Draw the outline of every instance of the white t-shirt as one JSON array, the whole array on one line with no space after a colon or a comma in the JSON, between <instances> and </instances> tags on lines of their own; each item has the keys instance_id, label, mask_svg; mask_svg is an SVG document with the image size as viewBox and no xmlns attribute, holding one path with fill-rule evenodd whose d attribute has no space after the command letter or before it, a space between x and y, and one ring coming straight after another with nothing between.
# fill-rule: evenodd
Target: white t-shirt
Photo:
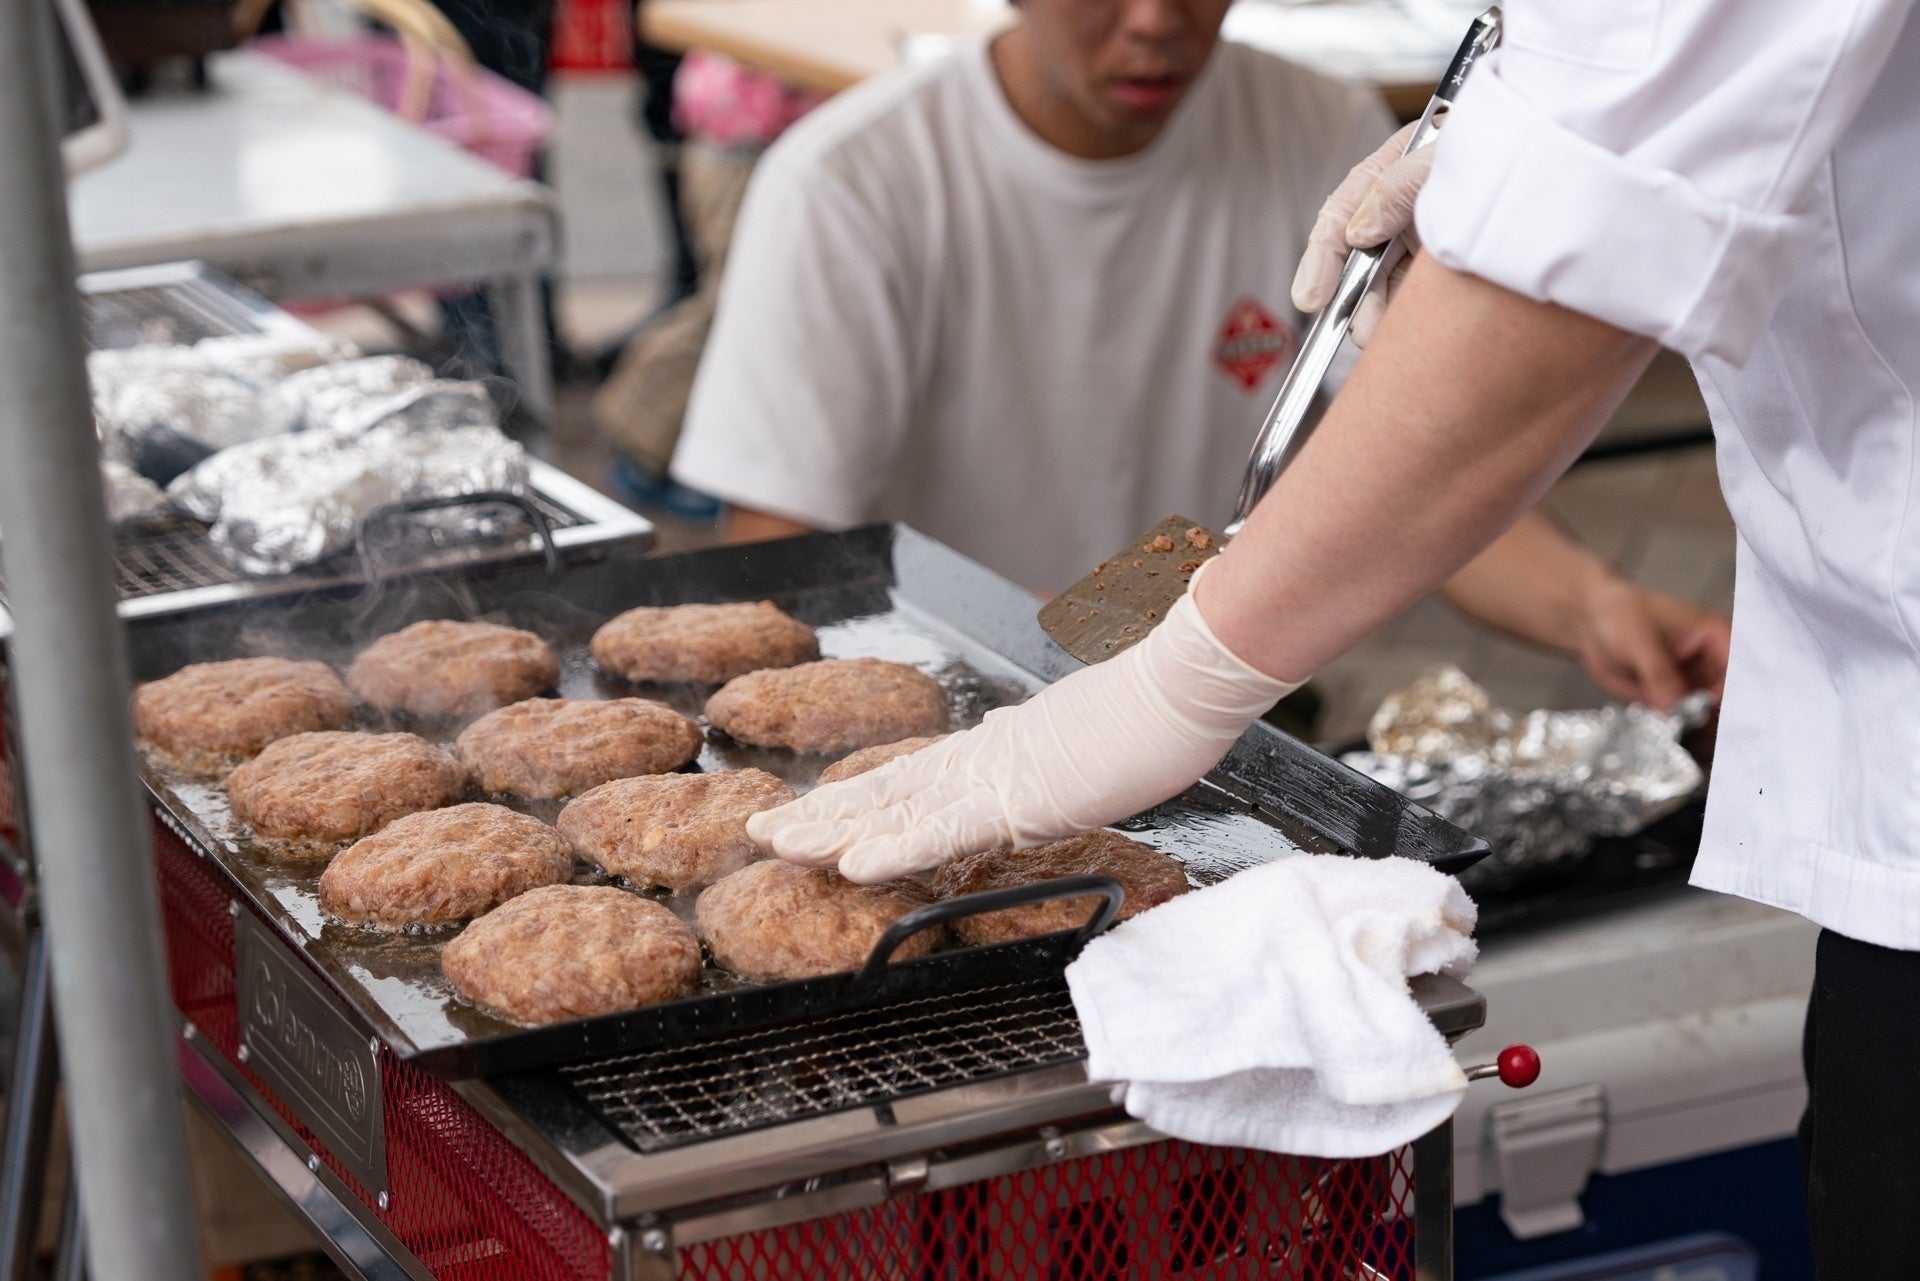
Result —
<instances>
[{"instance_id":1,"label":"white t-shirt","mask_svg":"<svg viewBox=\"0 0 1920 1281\"><path fill-rule=\"evenodd\" d=\"M879 77L839 97L789 131L760 163L743 208L673 471L681 481L732 502L824 528L900 519L1032 589L1060 590L1154 521L1176 512L1217 526L1229 516L1248 452L1299 336L1289 283L1320 201L1392 128L1373 94L1224 42L1161 134L1147 150L1115 161L1082 161L1045 144L1010 108L981 39L935 65Z\"/></svg>"}]
</instances>

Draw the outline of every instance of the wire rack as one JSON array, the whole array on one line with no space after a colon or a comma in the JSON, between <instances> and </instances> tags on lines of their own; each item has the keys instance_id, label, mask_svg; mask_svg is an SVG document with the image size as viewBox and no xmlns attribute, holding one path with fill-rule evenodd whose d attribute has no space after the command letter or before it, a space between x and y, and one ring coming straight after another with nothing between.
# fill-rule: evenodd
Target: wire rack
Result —
<instances>
[{"instance_id":1,"label":"wire rack","mask_svg":"<svg viewBox=\"0 0 1920 1281\"><path fill-rule=\"evenodd\" d=\"M698 1041L698 1045L611 1057L560 1069L562 1078L635 1148L645 1153L892 1100L936 1089L1084 1059L1084 1041L1063 976L1052 974L1012 983L900 1002L772 1029Z\"/></svg>"},{"instance_id":2,"label":"wire rack","mask_svg":"<svg viewBox=\"0 0 1920 1281\"><path fill-rule=\"evenodd\" d=\"M124 348L149 343L188 345L206 338L257 332L259 319L242 301L195 279L167 284L122 288L83 295L83 320L89 347L95 350Z\"/></svg>"},{"instance_id":3,"label":"wire rack","mask_svg":"<svg viewBox=\"0 0 1920 1281\"><path fill-rule=\"evenodd\" d=\"M82 315L92 349L121 348L145 342L190 343L203 338L260 332L260 321L243 294L197 278L146 286L132 286L82 294ZM121 600L136 599L201 588L244 583L261 577L229 565L219 554L204 525L182 517L165 517L115 531L115 587ZM382 558L401 565L459 546L477 562L491 550L530 538L535 533L526 517L514 513L489 523L488 536L478 541L449 538L445 525L426 521L396 526L396 533L382 545ZM591 521L536 490L527 496L555 530L579 527ZM336 563L316 566L300 576L319 578L358 574L347 556ZM0 603L5 599L5 576L0 573Z\"/></svg>"}]
</instances>

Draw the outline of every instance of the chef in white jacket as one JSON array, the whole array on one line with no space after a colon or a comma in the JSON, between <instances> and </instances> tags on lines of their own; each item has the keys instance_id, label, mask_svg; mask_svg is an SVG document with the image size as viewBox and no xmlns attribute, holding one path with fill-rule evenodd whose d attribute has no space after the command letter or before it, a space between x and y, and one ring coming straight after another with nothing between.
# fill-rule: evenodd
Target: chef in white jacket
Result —
<instances>
[{"instance_id":1,"label":"chef in white jacket","mask_svg":"<svg viewBox=\"0 0 1920 1281\"><path fill-rule=\"evenodd\" d=\"M931 749L757 817L750 830L783 857L880 880L1002 841L1028 842L1113 821L1173 794L1210 767L1267 704L1444 578L1521 514L1588 442L1662 342L1692 358L1713 412L1724 488L1740 529L1733 648L1697 884L1793 909L1823 926L1807 1042L1810 1103L1802 1135L1821 1278L1920 1277L1920 529L1916 392L1920 387L1920 30L1905 0L1513 0L1504 44L1471 78L1442 133L1416 218L1424 249L1322 427L1232 544L1145 643Z\"/></svg>"}]
</instances>

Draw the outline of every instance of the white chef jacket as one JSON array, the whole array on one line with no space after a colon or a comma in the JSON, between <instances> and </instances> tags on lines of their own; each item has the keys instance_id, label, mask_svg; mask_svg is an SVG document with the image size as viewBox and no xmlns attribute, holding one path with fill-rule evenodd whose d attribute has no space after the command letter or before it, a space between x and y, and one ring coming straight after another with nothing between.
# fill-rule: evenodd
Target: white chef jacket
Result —
<instances>
[{"instance_id":1,"label":"white chef jacket","mask_svg":"<svg viewBox=\"0 0 1920 1281\"><path fill-rule=\"evenodd\" d=\"M801 120L762 159L747 196L672 471L681 481L732 502L825 528L899 518L1031 589L1061 590L1155 521L1175 512L1216 526L1230 515L1251 446L1298 339L1289 283L1322 198L1393 126L1377 96L1241 46L1222 43L1154 143L1134 155L1096 162L1067 155L1036 136L1011 108L980 38L941 63L873 78Z\"/></svg>"},{"instance_id":2,"label":"white chef jacket","mask_svg":"<svg viewBox=\"0 0 1920 1281\"><path fill-rule=\"evenodd\" d=\"M1793 910L1859 941L1920 951L1920 513L1916 513L1916 392L1920 376L1920 21L1909 25L1907 0L1513 0L1504 47L1471 77L1444 131L1417 217L1425 245L1445 264L1653 337L1691 357L1713 416L1722 484L1739 530L1732 652L1703 842L1693 882Z\"/></svg>"}]
</instances>

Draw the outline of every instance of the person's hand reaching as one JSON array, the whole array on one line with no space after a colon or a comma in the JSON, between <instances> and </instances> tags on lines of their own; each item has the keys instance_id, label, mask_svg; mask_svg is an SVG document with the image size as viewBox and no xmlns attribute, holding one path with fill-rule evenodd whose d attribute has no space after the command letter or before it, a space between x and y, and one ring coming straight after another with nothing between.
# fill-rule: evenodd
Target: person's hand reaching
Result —
<instances>
[{"instance_id":1,"label":"person's hand reaching","mask_svg":"<svg viewBox=\"0 0 1920 1281\"><path fill-rule=\"evenodd\" d=\"M1001 845L1025 846L1105 825L1172 797L1208 771L1251 723L1297 684L1264 675L1227 650L1203 619L1191 588L1145 640L1118 656L1069 676L1019 706L993 711L980 726L854 778L821 787L792 803L750 817L747 832L758 844L786 860L809 866L836 867L850 880L872 884L927 869L961 855Z\"/></svg>"},{"instance_id":2,"label":"person's hand reaching","mask_svg":"<svg viewBox=\"0 0 1920 1281\"><path fill-rule=\"evenodd\" d=\"M1667 710L1685 694L1696 689L1708 690L1718 699L1723 692L1732 628L1729 619L1685 600L1616 577L1600 583L1587 592L1577 627L1576 652L1593 680L1614 697Z\"/></svg>"},{"instance_id":3,"label":"person's hand reaching","mask_svg":"<svg viewBox=\"0 0 1920 1281\"><path fill-rule=\"evenodd\" d=\"M1393 134L1378 150L1355 166L1320 208L1290 290L1294 306L1306 315L1319 312L1332 301L1349 250L1382 244L1397 235L1405 238L1408 250L1383 281L1377 281L1356 312L1348 334L1357 345L1364 346L1376 329L1387 302L1409 269L1418 243L1413 223L1415 200L1431 169L1434 149L1428 144L1405 156L1402 152L1416 125L1410 124Z\"/></svg>"}]
</instances>

